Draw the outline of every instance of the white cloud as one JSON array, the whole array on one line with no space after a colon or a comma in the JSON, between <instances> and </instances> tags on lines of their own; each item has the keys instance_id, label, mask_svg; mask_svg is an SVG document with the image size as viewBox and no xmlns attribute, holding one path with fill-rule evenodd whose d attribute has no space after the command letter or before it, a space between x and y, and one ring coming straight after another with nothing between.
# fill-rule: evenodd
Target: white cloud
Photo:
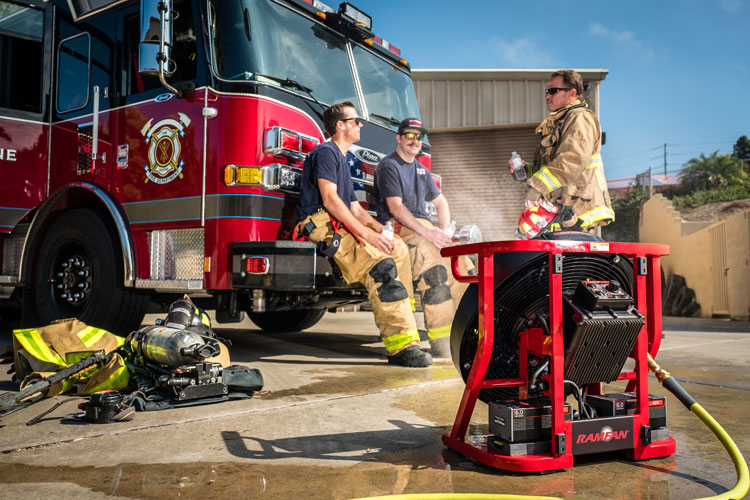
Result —
<instances>
[{"instance_id":1,"label":"white cloud","mask_svg":"<svg viewBox=\"0 0 750 500\"><path fill-rule=\"evenodd\" d=\"M610 29L599 23L592 23L589 27L589 34L601 37L625 49L637 52L640 55L649 59L653 57L653 51L638 40L633 32L628 30L619 31Z\"/></svg>"},{"instance_id":2,"label":"white cloud","mask_svg":"<svg viewBox=\"0 0 750 500\"><path fill-rule=\"evenodd\" d=\"M511 42L495 37L491 37L488 43L490 50L500 56L502 65L508 67L524 68L539 67L547 67L553 62L553 58L549 54L538 48L536 44L531 40L527 38L522 38Z\"/></svg>"},{"instance_id":3,"label":"white cloud","mask_svg":"<svg viewBox=\"0 0 750 500\"><path fill-rule=\"evenodd\" d=\"M731 14L737 14L742 8L742 4L741 0L718 0L718 4L722 9Z\"/></svg>"}]
</instances>

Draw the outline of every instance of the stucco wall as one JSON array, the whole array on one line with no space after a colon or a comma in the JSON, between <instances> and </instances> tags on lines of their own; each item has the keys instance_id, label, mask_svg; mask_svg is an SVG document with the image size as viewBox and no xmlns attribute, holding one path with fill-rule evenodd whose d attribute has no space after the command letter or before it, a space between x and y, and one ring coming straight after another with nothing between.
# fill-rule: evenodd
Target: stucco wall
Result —
<instances>
[{"instance_id":1,"label":"stucco wall","mask_svg":"<svg viewBox=\"0 0 750 500\"><path fill-rule=\"evenodd\" d=\"M727 279L726 284L728 296L728 313L731 318L744 320L750 317L750 210L737 213L723 220L712 223L687 223L682 220L679 212L673 208L671 201L658 194L643 205L639 226L641 242L668 244L672 252L661 260L666 277L675 274L684 275L688 287L695 291L697 302L701 305L700 316L707 317L722 314L721 308L717 307L717 286L723 286L716 281L714 273L724 273ZM726 252L726 268L719 269L715 261L715 252ZM712 230L724 224L723 237L714 242Z\"/></svg>"}]
</instances>

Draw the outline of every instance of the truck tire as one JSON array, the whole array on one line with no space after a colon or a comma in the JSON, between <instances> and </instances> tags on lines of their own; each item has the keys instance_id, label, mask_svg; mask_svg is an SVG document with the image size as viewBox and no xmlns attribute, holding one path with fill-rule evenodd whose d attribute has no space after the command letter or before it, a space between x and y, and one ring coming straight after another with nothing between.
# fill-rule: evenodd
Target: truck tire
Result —
<instances>
[{"instance_id":1,"label":"truck tire","mask_svg":"<svg viewBox=\"0 0 750 500\"><path fill-rule=\"evenodd\" d=\"M112 333L126 335L140 326L149 302L149 295L144 291L124 287L121 252L112 231L96 212L86 209L76 209L63 214L52 226L43 239L35 268L34 285L37 312L42 326L56 319L76 317L88 325L104 329Z\"/></svg>"},{"instance_id":2,"label":"truck tire","mask_svg":"<svg viewBox=\"0 0 750 500\"><path fill-rule=\"evenodd\" d=\"M264 331L271 332L286 332L301 331L311 327L321 320L327 310L323 309L301 309L299 310L266 312L262 313L252 312L248 311L248 315L252 322Z\"/></svg>"}]
</instances>

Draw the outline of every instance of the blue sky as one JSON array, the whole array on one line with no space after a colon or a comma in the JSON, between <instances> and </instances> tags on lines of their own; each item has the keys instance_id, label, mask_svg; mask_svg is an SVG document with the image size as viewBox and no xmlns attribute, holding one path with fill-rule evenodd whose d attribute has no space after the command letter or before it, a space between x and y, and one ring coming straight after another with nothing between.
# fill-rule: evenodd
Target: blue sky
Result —
<instances>
[{"instance_id":1,"label":"blue sky","mask_svg":"<svg viewBox=\"0 0 750 500\"><path fill-rule=\"evenodd\" d=\"M565 68L608 69L609 73L601 85L600 118L608 140L602 150L608 179L631 176L653 167L656 173L663 173L663 143L667 144L667 172L678 171L688 159L717 150L727 155L740 135L750 136L750 0L579 1L575 2L482 0L456 1L350 0L353 4L373 17L373 31L399 48L413 68L487 68L514 69Z\"/></svg>"}]
</instances>

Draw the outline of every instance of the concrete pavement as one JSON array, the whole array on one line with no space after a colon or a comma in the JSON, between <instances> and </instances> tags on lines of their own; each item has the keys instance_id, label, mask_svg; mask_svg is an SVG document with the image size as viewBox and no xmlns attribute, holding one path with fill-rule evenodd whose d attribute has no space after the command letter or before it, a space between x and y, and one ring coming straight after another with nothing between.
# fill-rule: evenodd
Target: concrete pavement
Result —
<instances>
[{"instance_id":1,"label":"concrete pavement","mask_svg":"<svg viewBox=\"0 0 750 500\"><path fill-rule=\"evenodd\" d=\"M450 360L440 360L428 369L409 369L387 365L371 312L329 314L308 332L285 334L260 333L249 321L226 329L222 324L218 333L232 340L232 362L260 369L265 379L265 391L248 400L138 414L133 421L103 425L88 424L64 419L84 399L62 395L0 418L0 498L348 498L396 493L455 492L500 493L595 498L642 499L685 499L721 493L735 484L733 464L712 434L672 396L668 396L668 425L678 447L674 457L634 463L622 455L580 457L573 469L546 475L508 473L479 465L443 447L440 438L452 425L464 385ZM747 458L750 454L750 440L744 419L750 404L750 329L747 324L666 319L663 343L657 360L725 427ZM480 435L487 433L487 406L478 402L469 432ZM25 422L57 401L66 402L36 425L26 427ZM2 369L0 390L15 390ZM654 379L650 380L651 393L668 394ZM606 393L623 389L616 383L605 389ZM3 335L0 345L10 344L10 337Z\"/></svg>"}]
</instances>

